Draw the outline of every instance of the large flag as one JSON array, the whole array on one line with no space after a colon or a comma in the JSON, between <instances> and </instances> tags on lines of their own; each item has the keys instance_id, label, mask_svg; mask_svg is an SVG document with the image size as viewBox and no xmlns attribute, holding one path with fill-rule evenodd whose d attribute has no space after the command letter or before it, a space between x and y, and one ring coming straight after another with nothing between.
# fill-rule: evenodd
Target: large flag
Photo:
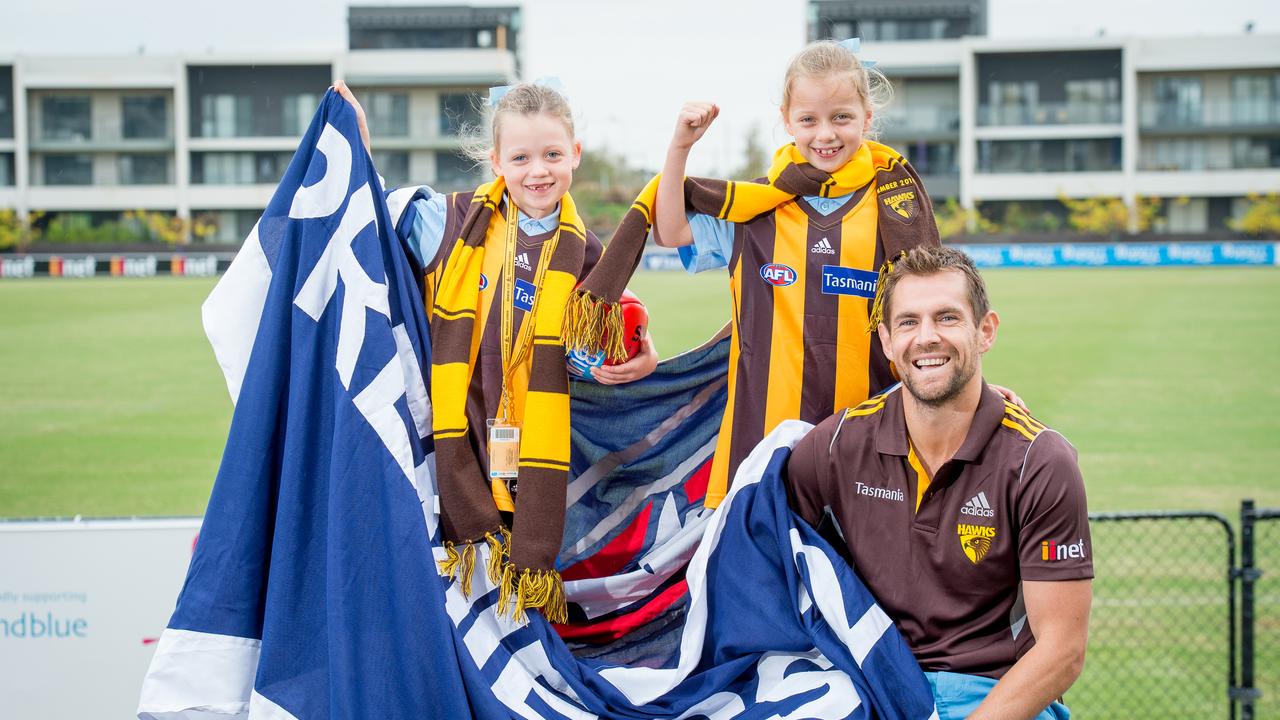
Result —
<instances>
[{"instance_id":1,"label":"large flag","mask_svg":"<svg viewBox=\"0 0 1280 720\"><path fill-rule=\"evenodd\" d=\"M571 623L551 627L535 611L524 625L496 612L497 589L476 572L470 597L435 571L440 550L425 372L430 350L412 262L395 230L405 204L392 199L392 215L347 104L329 92L263 217L205 305L205 324L236 404L230 436L186 583L145 680L138 713L141 718L618 718L925 718L935 715L929 688L900 635L838 553L788 510L780 473L790 446L809 428L801 422L783 424L745 462L730 496L715 513L702 508L709 460L725 401L726 339L663 363L650 378L623 389L575 384L573 473L561 567L571 605Z\"/></svg>"}]
</instances>

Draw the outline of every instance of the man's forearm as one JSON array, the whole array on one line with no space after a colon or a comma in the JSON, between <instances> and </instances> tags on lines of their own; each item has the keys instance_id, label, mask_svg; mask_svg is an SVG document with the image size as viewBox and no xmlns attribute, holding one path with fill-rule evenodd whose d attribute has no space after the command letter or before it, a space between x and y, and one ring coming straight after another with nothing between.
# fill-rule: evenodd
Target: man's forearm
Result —
<instances>
[{"instance_id":1,"label":"man's forearm","mask_svg":"<svg viewBox=\"0 0 1280 720\"><path fill-rule=\"evenodd\" d=\"M1078 677L1083 667L1084 657L1084 644L1074 642L1056 643L1037 640L1036 645L1005 674L971 716L969 720L1009 720L1033 718L1055 700L1062 696Z\"/></svg>"}]
</instances>

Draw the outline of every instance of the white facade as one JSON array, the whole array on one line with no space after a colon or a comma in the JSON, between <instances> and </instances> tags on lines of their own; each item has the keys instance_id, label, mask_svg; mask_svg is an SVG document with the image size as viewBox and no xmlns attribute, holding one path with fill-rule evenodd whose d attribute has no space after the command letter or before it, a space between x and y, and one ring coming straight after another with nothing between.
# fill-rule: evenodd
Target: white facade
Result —
<instances>
[{"instance_id":1,"label":"white facade","mask_svg":"<svg viewBox=\"0 0 1280 720\"><path fill-rule=\"evenodd\" d=\"M414 181L449 185L447 171L460 172L451 159L461 146L456 124L442 118L442 104L470 111L470 97L481 96L489 86L510 82L516 77L516 53L503 48L344 51L336 54L224 56L0 57L0 67L12 67L12 139L0 137L0 207L16 208L19 212L120 212L139 209L176 213L180 217L206 216L226 220L216 241L239 242L245 219L263 210L287 161L331 78L345 78L371 111L370 100L393 114L372 136L376 162L386 162ZM191 85L192 72L216 73L221 67L231 74L251 67L244 92L258 92L257 105L237 95L234 76L221 82L231 87L207 98ZM272 131L261 131L264 104L277 120ZM144 110L143 122L130 124L127 106ZM262 98L263 83L291 94ZM310 73L304 90L293 80L301 72ZM76 121L60 123L63 114ZM450 167L439 166L443 155Z\"/></svg>"},{"instance_id":2,"label":"white facade","mask_svg":"<svg viewBox=\"0 0 1280 720\"><path fill-rule=\"evenodd\" d=\"M1280 190L1280 165L1274 145L1280 142L1280 35L1239 35L1226 37L1030 40L971 38L922 42L864 43L864 51L893 82L896 97L887 109L883 137L919 165L911 150L933 142L954 143L955 161L940 184L929 170L924 172L927 187L956 188L933 195L955 196L966 208L985 202L1044 200L1098 196L1122 197L1131 204L1137 197L1179 199L1179 215L1187 215L1188 199L1235 198ZM1018 58L1060 58L1063 75L1069 76L1077 59L1111 57L1117 60L1096 84L1081 80L1075 91L1101 94L1097 102L1037 100L1037 85L1052 85L1057 68L1036 79L1006 84L1024 95L1015 106L992 107L997 73L982 70L1003 63L1008 76L1018 77ZM1083 167L1059 168L1047 161L1008 168L989 162L994 149L1033 145L1038 154L1042 148L1087 157ZM958 106L958 124L926 123L923 131L906 120L953 114ZM1088 153L1105 154L1118 143L1118 153L1110 167L1089 167ZM930 93L912 92L913 84L928 83ZM1202 229L1202 218L1179 225ZM951 84L951 98L938 91Z\"/></svg>"}]
</instances>

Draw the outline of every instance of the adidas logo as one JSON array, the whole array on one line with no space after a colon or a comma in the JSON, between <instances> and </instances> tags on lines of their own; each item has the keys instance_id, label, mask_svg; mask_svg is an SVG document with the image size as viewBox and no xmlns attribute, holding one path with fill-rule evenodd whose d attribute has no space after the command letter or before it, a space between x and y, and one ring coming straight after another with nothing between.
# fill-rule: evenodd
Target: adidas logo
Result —
<instances>
[{"instance_id":1,"label":"adidas logo","mask_svg":"<svg viewBox=\"0 0 1280 720\"><path fill-rule=\"evenodd\" d=\"M994 513L984 493L980 491L976 496L970 498L960 510L961 514L985 517L994 517Z\"/></svg>"},{"instance_id":2,"label":"adidas logo","mask_svg":"<svg viewBox=\"0 0 1280 720\"><path fill-rule=\"evenodd\" d=\"M532 270L531 264L530 264L527 253L521 253L516 257L514 262L515 266L527 270Z\"/></svg>"},{"instance_id":3,"label":"adidas logo","mask_svg":"<svg viewBox=\"0 0 1280 720\"><path fill-rule=\"evenodd\" d=\"M811 252L819 254L835 254L834 250L827 238L823 238L811 247Z\"/></svg>"}]
</instances>

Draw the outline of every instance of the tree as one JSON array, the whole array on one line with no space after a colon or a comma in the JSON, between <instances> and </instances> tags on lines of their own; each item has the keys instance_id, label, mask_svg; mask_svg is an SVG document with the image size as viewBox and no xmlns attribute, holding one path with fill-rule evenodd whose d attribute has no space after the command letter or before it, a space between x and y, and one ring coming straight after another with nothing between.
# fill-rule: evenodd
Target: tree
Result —
<instances>
[{"instance_id":1,"label":"tree","mask_svg":"<svg viewBox=\"0 0 1280 720\"><path fill-rule=\"evenodd\" d=\"M770 152L761 141L758 123L753 122L746 132L745 140L746 144L744 152L742 164L728 173L728 179L739 180L749 180L759 178L767 175L771 162Z\"/></svg>"},{"instance_id":2,"label":"tree","mask_svg":"<svg viewBox=\"0 0 1280 720\"><path fill-rule=\"evenodd\" d=\"M24 218L19 216L15 209L0 209L0 250L15 250L22 253L33 243L39 241L41 234L41 230L35 226L44 213L38 212L31 212Z\"/></svg>"},{"instance_id":3,"label":"tree","mask_svg":"<svg viewBox=\"0 0 1280 720\"><path fill-rule=\"evenodd\" d=\"M955 236L967 234L971 225L977 234L991 234L999 232L999 227L979 213L975 204L975 208L963 208L955 198L948 198L942 208L935 208L935 218L941 238L945 240Z\"/></svg>"},{"instance_id":4,"label":"tree","mask_svg":"<svg viewBox=\"0 0 1280 720\"><path fill-rule=\"evenodd\" d=\"M1228 219L1228 226L1234 230L1256 236L1268 236L1273 237L1280 236L1280 195L1273 193L1261 195L1255 193L1248 196L1249 205L1244 214L1237 218Z\"/></svg>"},{"instance_id":5,"label":"tree","mask_svg":"<svg viewBox=\"0 0 1280 720\"><path fill-rule=\"evenodd\" d=\"M1097 234L1115 234L1129 231L1131 208L1120 197L1095 197L1074 199L1061 195L1060 200L1068 210L1068 223L1072 229L1082 233ZM1160 200L1153 198L1146 198L1138 196L1133 210L1136 221L1136 231L1140 232L1148 230L1160 210Z\"/></svg>"}]
</instances>

